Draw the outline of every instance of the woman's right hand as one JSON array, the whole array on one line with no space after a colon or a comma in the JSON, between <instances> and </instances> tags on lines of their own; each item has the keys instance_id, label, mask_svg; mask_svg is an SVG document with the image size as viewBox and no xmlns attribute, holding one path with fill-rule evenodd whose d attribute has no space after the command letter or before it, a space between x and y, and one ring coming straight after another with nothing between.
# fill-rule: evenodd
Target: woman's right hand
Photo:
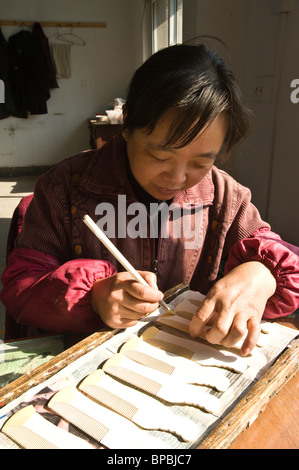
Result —
<instances>
[{"instance_id":1,"label":"woman's right hand","mask_svg":"<svg viewBox=\"0 0 299 470\"><path fill-rule=\"evenodd\" d=\"M121 272L95 282L91 291L91 301L92 307L95 313L100 316L104 323L111 328L126 328L134 325L142 318L156 310L159 306L159 301L163 299L163 293L158 290L156 283L156 277L154 273L145 271L140 271L141 276L145 279L149 286L145 286L133 279L129 273L125 272Z\"/></svg>"}]
</instances>

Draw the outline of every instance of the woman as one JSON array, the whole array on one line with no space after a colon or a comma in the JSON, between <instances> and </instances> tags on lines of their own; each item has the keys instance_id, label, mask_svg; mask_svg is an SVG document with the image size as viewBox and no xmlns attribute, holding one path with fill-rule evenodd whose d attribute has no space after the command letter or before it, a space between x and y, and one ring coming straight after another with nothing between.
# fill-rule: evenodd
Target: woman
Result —
<instances>
[{"instance_id":1,"label":"woman","mask_svg":"<svg viewBox=\"0 0 299 470\"><path fill-rule=\"evenodd\" d=\"M22 231L11 254L2 280L4 287L1 298L16 322L41 330L62 333L90 333L104 327L126 328L157 308L165 290L180 282L188 282L192 288L206 294L206 299L190 324L190 335L197 337L205 323L211 324L206 338L211 342L232 346L249 330L241 352L247 356L258 340L261 317L271 318L289 314L298 307L299 287L298 251L281 240L260 217L258 210L250 203L250 192L213 164L229 156L230 151L248 134L249 114L242 102L240 91L229 67L214 53L202 46L178 45L159 51L138 69L131 82L125 106L123 132L100 150L87 151L64 161L38 179L33 199L27 211ZM151 285L147 288L134 281L82 222L84 214L88 214L102 227L124 255ZM220 270L225 265L225 276Z\"/></svg>"}]
</instances>

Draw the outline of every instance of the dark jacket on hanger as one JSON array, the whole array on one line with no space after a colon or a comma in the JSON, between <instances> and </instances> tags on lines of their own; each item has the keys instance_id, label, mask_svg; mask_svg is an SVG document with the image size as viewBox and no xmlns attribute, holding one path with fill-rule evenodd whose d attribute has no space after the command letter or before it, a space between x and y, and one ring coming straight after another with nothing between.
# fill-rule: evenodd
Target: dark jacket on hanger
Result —
<instances>
[{"instance_id":1,"label":"dark jacket on hanger","mask_svg":"<svg viewBox=\"0 0 299 470\"><path fill-rule=\"evenodd\" d=\"M45 35L41 26L38 22L35 22L32 29L32 32L39 41L43 50L43 51L47 65L49 82L49 87L50 89L59 88L56 78L56 74L54 65L52 59L50 50L49 45L49 41L46 35Z\"/></svg>"},{"instance_id":2,"label":"dark jacket on hanger","mask_svg":"<svg viewBox=\"0 0 299 470\"><path fill-rule=\"evenodd\" d=\"M0 27L0 79L3 80L5 87L5 102L0 104L0 119L7 118L15 113L15 106L11 88L9 68L9 54L8 43L5 38Z\"/></svg>"},{"instance_id":3,"label":"dark jacket on hanger","mask_svg":"<svg viewBox=\"0 0 299 470\"><path fill-rule=\"evenodd\" d=\"M11 77L12 89L16 107L16 117L27 118L29 112L32 114L47 114L47 106L46 102L50 98L48 70L47 65L41 45L38 39L30 32L22 30L9 38L9 46L11 70Z\"/></svg>"}]
</instances>

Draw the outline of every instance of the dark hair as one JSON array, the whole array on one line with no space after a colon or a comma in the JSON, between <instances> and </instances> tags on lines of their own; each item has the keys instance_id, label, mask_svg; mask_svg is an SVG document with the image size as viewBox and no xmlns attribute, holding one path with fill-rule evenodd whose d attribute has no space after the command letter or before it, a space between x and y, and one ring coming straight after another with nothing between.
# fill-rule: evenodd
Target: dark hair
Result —
<instances>
[{"instance_id":1,"label":"dark hair","mask_svg":"<svg viewBox=\"0 0 299 470\"><path fill-rule=\"evenodd\" d=\"M150 57L135 73L130 84L125 106L124 121L124 128L130 132L136 129L145 128L150 134L159 120L168 110L173 109L177 111L164 145L179 148L188 144L208 125L221 113L226 113L228 121L228 130L222 151L222 153L229 153L234 146L246 137L249 131L250 113L243 104L240 90L230 67L214 52L206 49L205 45L183 45L172 46L161 50Z\"/></svg>"}]
</instances>

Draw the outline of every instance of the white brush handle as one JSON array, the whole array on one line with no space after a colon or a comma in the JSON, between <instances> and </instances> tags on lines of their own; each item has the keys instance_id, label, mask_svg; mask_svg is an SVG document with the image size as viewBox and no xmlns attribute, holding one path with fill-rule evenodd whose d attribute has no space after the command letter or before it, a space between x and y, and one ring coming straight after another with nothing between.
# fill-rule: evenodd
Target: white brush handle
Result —
<instances>
[{"instance_id":1,"label":"white brush handle","mask_svg":"<svg viewBox=\"0 0 299 470\"><path fill-rule=\"evenodd\" d=\"M145 286L150 286L142 277L138 272L116 247L103 232L97 225L88 215L84 215L83 221L97 237L106 247L110 252L119 262L124 268L128 272L129 272L134 279ZM166 303L162 299L159 303L162 307L169 311L170 310Z\"/></svg>"},{"instance_id":2,"label":"white brush handle","mask_svg":"<svg viewBox=\"0 0 299 470\"><path fill-rule=\"evenodd\" d=\"M115 257L125 269L125 270L129 272L133 278L134 278L143 285L148 286L148 284L136 270L122 254L97 225L88 215L84 215L83 221L97 237Z\"/></svg>"}]
</instances>

